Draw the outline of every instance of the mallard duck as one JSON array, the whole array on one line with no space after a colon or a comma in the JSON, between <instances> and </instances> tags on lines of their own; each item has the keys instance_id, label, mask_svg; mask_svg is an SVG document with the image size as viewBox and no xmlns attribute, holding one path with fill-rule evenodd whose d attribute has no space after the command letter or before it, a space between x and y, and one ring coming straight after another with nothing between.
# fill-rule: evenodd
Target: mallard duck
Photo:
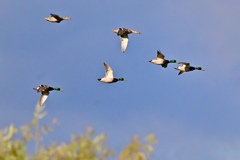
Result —
<instances>
[{"instance_id":1,"label":"mallard duck","mask_svg":"<svg viewBox=\"0 0 240 160\"><path fill-rule=\"evenodd\" d=\"M63 20L71 20L71 18L69 17L60 17L59 15L50 13L51 16L47 18L43 18L46 20L50 22L59 23Z\"/></svg>"},{"instance_id":2,"label":"mallard duck","mask_svg":"<svg viewBox=\"0 0 240 160\"><path fill-rule=\"evenodd\" d=\"M61 91L64 91L60 88L56 88L46 85L41 85L36 88L32 88L38 92L41 92L42 95L41 96L39 102L40 105L44 105L43 104L46 100L47 99L50 92L50 91L54 90L63 92Z\"/></svg>"},{"instance_id":3,"label":"mallard duck","mask_svg":"<svg viewBox=\"0 0 240 160\"><path fill-rule=\"evenodd\" d=\"M174 60L168 60L164 59L165 57L162 53L161 51L157 51L157 55L156 59L151 60L148 62L150 62L157 65L162 65L162 67L167 68L168 63L175 63L178 61Z\"/></svg>"},{"instance_id":4,"label":"mallard duck","mask_svg":"<svg viewBox=\"0 0 240 160\"><path fill-rule=\"evenodd\" d=\"M176 68L174 69L181 71L177 74L179 75L183 74L183 73L196 70L200 70L205 71L202 67L196 67L190 66L190 63L184 62L180 62L177 64L181 64L183 65L179 66Z\"/></svg>"},{"instance_id":5,"label":"mallard duck","mask_svg":"<svg viewBox=\"0 0 240 160\"><path fill-rule=\"evenodd\" d=\"M114 83L118 81L127 81L123 78L114 78L113 73L113 71L109 65L105 62L104 63L105 68L106 72L106 73L104 78L99 78L98 81L106 83Z\"/></svg>"},{"instance_id":6,"label":"mallard duck","mask_svg":"<svg viewBox=\"0 0 240 160\"><path fill-rule=\"evenodd\" d=\"M121 47L122 53L124 53L127 47L129 39L128 34L134 33L135 34L141 34L139 31L127 29L125 28L119 28L115 30L112 31L118 35L116 36L120 36L121 42Z\"/></svg>"}]
</instances>

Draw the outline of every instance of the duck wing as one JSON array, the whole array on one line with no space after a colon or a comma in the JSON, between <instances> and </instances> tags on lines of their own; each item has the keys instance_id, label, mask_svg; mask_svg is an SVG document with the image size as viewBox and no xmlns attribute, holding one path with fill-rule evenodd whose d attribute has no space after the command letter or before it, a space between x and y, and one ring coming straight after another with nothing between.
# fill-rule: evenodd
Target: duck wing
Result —
<instances>
[{"instance_id":1,"label":"duck wing","mask_svg":"<svg viewBox=\"0 0 240 160\"><path fill-rule=\"evenodd\" d=\"M142 33L136 30L130 30L130 33L139 34L140 34Z\"/></svg>"},{"instance_id":2,"label":"duck wing","mask_svg":"<svg viewBox=\"0 0 240 160\"><path fill-rule=\"evenodd\" d=\"M167 68L168 64L169 63L166 63L162 64L163 69L164 68Z\"/></svg>"},{"instance_id":3,"label":"duck wing","mask_svg":"<svg viewBox=\"0 0 240 160\"><path fill-rule=\"evenodd\" d=\"M181 71L177 74L180 75L184 73L186 72L183 71Z\"/></svg>"},{"instance_id":4,"label":"duck wing","mask_svg":"<svg viewBox=\"0 0 240 160\"><path fill-rule=\"evenodd\" d=\"M189 67L190 65L190 63L186 62L178 62L178 64L182 64L182 66Z\"/></svg>"},{"instance_id":5,"label":"duck wing","mask_svg":"<svg viewBox=\"0 0 240 160\"><path fill-rule=\"evenodd\" d=\"M40 98L39 103L40 105L44 105L43 104L47 99L50 92L49 91L45 91L43 92L42 93L42 94Z\"/></svg>"},{"instance_id":6,"label":"duck wing","mask_svg":"<svg viewBox=\"0 0 240 160\"><path fill-rule=\"evenodd\" d=\"M105 62L104 61L105 71L106 69L106 74L104 78L113 78L113 71L109 65Z\"/></svg>"},{"instance_id":7,"label":"duck wing","mask_svg":"<svg viewBox=\"0 0 240 160\"><path fill-rule=\"evenodd\" d=\"M43 92L49 88L49 86L45 85L41 85L36 88L32 88L38 92Z\"/></svg>"},{"instance_id":8,"label":"duck wing","mask_svg":"<svg viewBox=\"0 0 240 160\"><path fill-rule=\"evenodd\" d=\"M50 13L51 17L53 17L58 20L62 20L63 18L56 14L52 14L51 12L51 15Z\"/></svg>"},{"instance_id":9,"label":"duck wing","mask_svg":"<svg viewBox=\"0 0 240 160\"><path fill-rule=\"evenodd\" d=\"M127 47L129 39L128 34L125 34L120 37L121 39L121 49L122 53L124 53Z\"/></svg>"},{"instance_id":10,"label":"duck wing","mask_svg":"<svg viewBox=\"0 0 240 160\"><path fill-rule=\"evenodd\" d=\"M39 92L38 89L40 88L36 87L38 88L33 88L33 90L37 90L35 91Z\"/></svg>"},{"instance_id":11,"label":"duck wing","mask_svg":"<svg viewBox=\"0 0 240 160\"><path fill-rule=\"evenodd\" d=\"M165 57L160 50L158 51L157 52L157 59L164 59Z\"/></svg>"}]
</instances>

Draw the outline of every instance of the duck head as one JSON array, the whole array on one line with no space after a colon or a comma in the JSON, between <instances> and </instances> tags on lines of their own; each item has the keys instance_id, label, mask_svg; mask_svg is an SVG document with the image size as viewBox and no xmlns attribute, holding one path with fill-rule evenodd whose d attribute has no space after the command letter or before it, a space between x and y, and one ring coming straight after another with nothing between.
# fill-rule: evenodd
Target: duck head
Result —
<instances>
[{"instance_id":1,"label":"duck head","mask_svg":"<svg viewBox=\"0 0 240 160\"><path fill-rule=\"evenodd\" d=\"M169 60L169 63L177 63L177 61L175 60Z\"/></svg>"},{"instance_id":2,"label":"duck head","mask_svg":"<svg viewBox=\"0 0 240 160\"><path fill-rule=\"evenodd\" d=\"M126 81L126 79L122 78L118 78L118 81Z\"/></svg>"},{"instance_id":3,"label":"duck head","mask_svg":"<svg viewBox=\"0 0 240 160\"><path fill-rule=\"evenodd\" d=\"M62 89L57 87L58 88L54 88L54 90L62 92L64 91Z\"/></svg>"},{"instance_id":4,"label":"duck head","mask_svg":"<svg viewBox=\"0 0 240 160\"><path fill-rule=\"evenodd\" d=\"M195 67L196 70L200 70L205 71L202 67Z\"/></svg>"}]
</instances>

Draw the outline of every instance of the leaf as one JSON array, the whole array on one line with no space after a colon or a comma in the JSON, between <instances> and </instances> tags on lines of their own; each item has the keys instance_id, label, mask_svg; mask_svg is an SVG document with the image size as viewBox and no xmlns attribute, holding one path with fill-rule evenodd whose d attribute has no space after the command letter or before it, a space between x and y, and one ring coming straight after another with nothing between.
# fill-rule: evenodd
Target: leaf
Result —
<instances>
[{"instance_id":1,"label":"leaf","mask_svg":"<svg viewBox=\"0 0 240 160\"><path fill-rule=\"evenodd\" d=\"M156 138L154 134L149 134L145 139L148 143L152 144L156 144L157 142Z\"/></svg>"}]
</instances>

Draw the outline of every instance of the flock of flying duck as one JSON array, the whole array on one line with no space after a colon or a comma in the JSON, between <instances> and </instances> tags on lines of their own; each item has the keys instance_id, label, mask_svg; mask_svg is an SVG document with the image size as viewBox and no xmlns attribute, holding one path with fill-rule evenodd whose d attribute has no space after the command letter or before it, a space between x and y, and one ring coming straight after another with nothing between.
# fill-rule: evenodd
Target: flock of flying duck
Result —
<instances>
[{"instance_id":1,"label":"flock of flying duck","mask_svg":"<svg viewBox=\"0 0 240 160\"><path fill-rule=\"evenodd\" d=\"M175 60L167 60L161 51L157 51L157 58L149 61L150 62L157 65L161 65L163 68L167 68L167 67L169 63L176 63L181 64L181 65L173 69L179 70L178 76L186 72L197 70L201 70L204 71L204 69L200 67L196 67L190 66L190 63L184 62L178 62ZM121 49L122 53L124 53L127 47L129 39L128 35L133 33L134 34L142 34L138 31L124 28L119 28L117 29L112 31L115 33L120 37L121 41ZM98 81L106 83L114 83L120 81L127 81L123 78L115 78L113 72L112 68L105 62L104 61L105 73L105 77L101 78L98 79ZM39 102L40 105L43 105L46 100L47 99L50 92L50 91L54 90L59 91L64 91L60 88L56 88L46 85L41 85L36 88L32 88L38 92L41 92L41 96ZM71 18L69 17L62 17L56 14L50 14L50 17L44 18L46 20L50 22L57 23L59 23L64 20L71 20Z\"/></svg>"}]
</instances>

